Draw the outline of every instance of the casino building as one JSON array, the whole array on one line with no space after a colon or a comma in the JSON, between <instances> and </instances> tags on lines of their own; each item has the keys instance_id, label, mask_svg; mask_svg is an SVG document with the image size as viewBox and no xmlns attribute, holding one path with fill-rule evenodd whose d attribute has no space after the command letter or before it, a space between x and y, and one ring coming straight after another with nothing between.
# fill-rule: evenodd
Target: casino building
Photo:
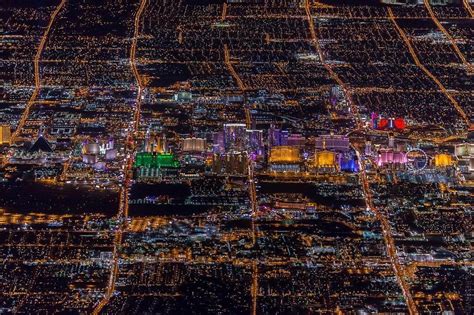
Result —
<instances>
[{"instance_id":1,"label":"casino building","mask_svg":"<svg viewBox=\"0 0 474 315\"><path fill-rule=\"evenodd\" d=\"M377 157L376 158L376 163L379 167L384 166L400 167L406 165L407 161L407 157L405 153L406 152L397 151L390 148L386 148L380 150Z\"/></svg>"},{"instance_id":2,"label":"casino building","mask_svg":"<svg viewBox=\"0 0 474 315\"><path fill-rule=\"evenodd\" d=\"M300 155L300 150L298 147L284 146L275 146L270 149L269 164L269 169L274 172L297 172L301 171L302 161Z\"/></svg>"},{"instance_id":3,"label":"casino building","mask_svg":"<svg viewBox=\"0 0 474 315\"><path fill-rule=\"evenodd\" d=\"M444 168L449 167L454 165L454 161L451 155L444 153L439 153L441 154L436 154L434 157L434 166L437 168Z\"/></svg>"},{"instance_id":4,"label":"casino building","mask_svg":"<svg viewBox=\"0 0 474 315\"><path fill-rule=\"evenodd\" d=\"M134 166L135 170L135 177L139 179L152 179L160 180L166 177L176 177L178 174L180 168L180 164L173 154L167 153L141 152L136 154Z\"/></svg>"},{"instance_id":5,"label":"casino building","mask_svg":"<svg viewBox=\"0 0 474 315\"><path fill-rule=\"evenodd\" d=\"M322 150L324 151L317 151L315 154L313 168L318 172L333 172L337 170L336 165L336 153L326 150Z\"/></svg>"},{"instance_id":6,"label":"casino building","mask_svg":"<svg viewBox=\"0 0 474 315\"><path fill-rule=\"evenodd\" d=\"M11 130L9 125L0 125L0 145L5 144L10 144L11 138Z\"/></svg>"}]
</instances>

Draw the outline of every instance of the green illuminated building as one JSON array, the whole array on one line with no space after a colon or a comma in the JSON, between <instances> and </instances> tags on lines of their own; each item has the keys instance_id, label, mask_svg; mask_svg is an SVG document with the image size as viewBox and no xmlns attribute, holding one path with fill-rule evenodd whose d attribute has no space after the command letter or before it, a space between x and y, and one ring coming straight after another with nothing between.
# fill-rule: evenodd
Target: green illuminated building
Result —
<instances>
[{"instance_id":1,"label":"green illuminated building","mask_svg":"<svg viewBox=\"0 0 474 315\"><path fill-rule=\"evenodd\" d=\"M136 154L134 166L136 169L136 176L139 178L161 178L164 176L170 176L177 175L180 165L179 161L178 161L173 154L165 153L160 153L140 152Z\"/></svg>"},{"instance_id":2,"label":"green illuminated building","mask_svg":"<svg viewBox=\"0 0 474 315\"><path fill-rule=\"evenodd\" d=\"M140 152L136 154L134 167L138 167L161 168L179 168L180 164L173 154L164 153L158 154L147 152Z\"/></svg>"}]
</instances>

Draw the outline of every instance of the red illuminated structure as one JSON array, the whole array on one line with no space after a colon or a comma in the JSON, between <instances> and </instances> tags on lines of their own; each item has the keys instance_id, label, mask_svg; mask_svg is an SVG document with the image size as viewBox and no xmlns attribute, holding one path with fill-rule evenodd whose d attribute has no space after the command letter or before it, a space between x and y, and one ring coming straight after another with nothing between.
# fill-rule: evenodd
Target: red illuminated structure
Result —
<instances>
[{"instance_id":1,"label":"red illuminated structure","mask_svg":"<svg viewBox=\"0 0 474 315\"><path fill-rule=\"evenodd\" d=\"M382 130L387 128L389 123L388 119L384 118L381 118L379 121L378 126L377 124L377 129L378 129Z\"/></svg>"},{"instance_id":2,"label":"red illuminated structure","mask_svg":"<svg viewBox=\"0 0 474 315\"><path fill-rule=\"evenodd\" d=\"M406 128L406 124L404 119L402 118L396 118L394 121L394 125L396 129L402 130Z\"/></svg>"},{"instance_id":3,"label":"red illuminated structure","mask_svg":"<svg viewBox=\"0 0 474 315\"><path fill-rule=\"evenodd\" d=\"M376 113L372 113L371 117L372 123L372 128L375 129L380 130L391 129L402 130L406 128L406 123L404 119L400 117L396 118L384 118Z\"/></svg>"}]
</instances>

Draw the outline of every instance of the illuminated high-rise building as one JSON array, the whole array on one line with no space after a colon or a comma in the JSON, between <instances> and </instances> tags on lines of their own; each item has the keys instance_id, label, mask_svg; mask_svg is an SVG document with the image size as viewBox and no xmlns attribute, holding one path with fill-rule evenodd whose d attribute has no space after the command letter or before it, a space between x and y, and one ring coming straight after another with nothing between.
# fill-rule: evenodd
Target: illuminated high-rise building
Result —
<instances>
[{"instance_id":1,"label":"illuminated high-rise building","mask_svg":"<svg viewBox=\"0 0 474 315\"><path fill-rule=\"evenodd\" d=\"M351 173L356 172L359 170L359 166L357 162L357 160L355 156L351 154L339 154L337 158L338 158L338 164L340 171L349 172Z\"/></svg>"},{"instance_id":2,"label":"illuminated high-rise building","mask_svg":"<svg viewBox=\"0 0 474 315\"><path fill-rule=\"evenodd\" d=\"M299 163L301 159L300 156L300 152L298 148L291 147L287 146L277 146L279 147L274 147L271 149L269 161L271 163Z\"/></svg>"},{"instance_id":3,"label":"illuminated high-rise building","mask_svg":"<svg viewBox=\"0 0 474 315\"><path fill-rule=\"evenodd\" d=\"M246 146L246 125L239 123L228 123L224 125L224 145L226 151L244 151Z\"/></svg>"},{"instance_id":4,"label":"illuminated high-rise building","mask_svg":"<svg viewBox=\"0 0 474 315\"><path fill-rule=\"evenodd\" d=\"M367 156L371 156L372 154L372 144L370 140L367 140L365 143L365 147L364 154Z\"/></svg>"},{"instance_id":5,"label":"illuminated high-rise building","mask_svg":"<svg viewBox=\"0 0 474 315\"><path fill-rule=\"evenodd\" d=\"M82 149L82 153L85 154L98 155L100 151L100 146L99 144L95 142L90 142L92 143L84 143Z\"/></svg>"},{"instance_id":6,"label":"illuminated high-rise building","mask_svg":"<svg viewBox=\"0 0 474 315\"><path fill-rule=\"evenodd\" d=\"M277 146L271 148L269 160L270 165L270 169L277 172L286 171L296 172L300 171L301 163L300 151L298 147L282 146Z\"/></svg>"},{"instance_id":7,"label":"illuminated high-rise building","mask_svg":"<svg viewBox=\"0 0 474 315\"><path fill-rule=\"evenodd\" d=\"M11 133L10 126L8 125L1 125L0 128L0 145L5 144L10 144L11 138Z\"/></svg>"},{"instance_id":8,"label":"illuminated high-rise building","mask_svg":"<svg viewBox=\"0 0 474 315\"><path fill-rule=\"evenodd\" d=\"M385 165L398 166L405 165L407 162L407 157L405 153L400 151L395 151L392 149L381 149L378 154L376 158L376 162L378 166L387 166Z\"/></svg>"},{"instance_id":9,"label":"illuminated high-rise building","mask_svg":"<svg viewBox=\"0 0 474 315\"><path fill-rule=\"evenodd\" d=\"M287 145L290 146L295 146L302 147L304 146L306 142L306 138L303 135L299 134L289 134L287 140Z\"/></svg>"},{"instance_id":10,"label":"illuminated high-rise building","mask_svg":"<svg viewBox=\"0 0 474 315\"><path fill-rule=\"evenodd\" d=\"M192 137L194 138L186 138L182 140L182 151L185 152L203 152L206 150L207 144L206 139L202 138L196 138Z\"/></svg>"},{"instance_id":11,"label":"illuminated high-rise building","mask_svg":"<svg viewBox=\"0 0 474 315\"><path fill-rule=\"evenodd\" d=\"M146 136L145 143L145 151L147 152L162 153L166 153L167 151L167 143L166 138L164 134L161 135L155 132L148 132Z\"/></svg>"},{"instance_id":12,"label":"illuminated high-rise building","mask_svg":"<svg viewBox=\"0 0 474 315\"><path fill-rule=\"evenodd\" d=\"M464 144L459 144L455 146L455 156L457 160L457 163L461 172L469 179L474 179L474 144L470 143L462 143Z\"/></svg>"},{"instance_id":13,"label":"illuminated high-rise building","mask_svg":"<svg viewBox=\"0 0 474 315\"><path fill-rule=\"evenodd\" d=\"M279 146L281 141L280 140L280 129L276 128L273 125L269 128L268 133L268 142L269 146Z\"/></svg>"},{"instance_id":14,"label":"illuminated high-rise building","mask_svg":"<svg viewBox=\"0 0 474 315\"><path fill-rule=\"evenodd\" d=\"M349 150L350 146L349 138L343 135L324 135L317 137L315 142L315 146L317 150L324 150L328 149L329 150L340 151L344 152Z\"/></svg>"},{"instance_id":15,"label":"illuminated high-rise building","mask_svg":"<svg viewBox=\"0 0 474 315\"><path fill-rule=\"evenodd\" d=\"M390 148L394 148L395 146L395 138L393 134L390 134L388 140L388 147Z\"/></svg>"},{"instance_id":16,"label":"illuminated high-rise building","mask_svg":"<svg viewBox=\"0 0 474 315\"><path fill-rule=\"evenodd\" d=\"M268 140L269 146L284 146L288 145L289 132L286 130L279 129L274 127L272 125L268 131Z\"/></svg>"},{"instance_id":17,"label":"illuminated high-rise building","mask_svg":"<svg viewBox=\"0 0 474 315\"><path fill-rule=\"evenodd\" d=\"M336 159L336 153L326 150L321 150L323 151L319 151L315 152L313 165L310 166L312 170L313 170L317 172L333 172L337 170Z\"/></svg>"},{"instance_id":18,"label":"illuminated high-rise building","mask_svg":"<svg viewBox=\"0 0 474 315\"><path fill-rule=\"evenodd\" d=\"M240 152L233 152L221 155L219 154L214 154L212 161L212 169L214 173L221 174L246 175L248 172L248 158L247 154Z\"/></svg>"},{"instance_id":19,"label":"illuminated high-rise building","mask_svg":"<svg viewBox=\"0 0 474 315\"><path fill-rule=\"evenodd\" d=\"M261 130L247 130L247 147L250 152L254 153L259 154L259 155L263 153L263 131Z\"/></svg>"},{"instance_id":20,"label":"illuminated high-rise building","mask_svg":"<svg viewBox=\"0 0 474 315\"><path fill-rule=\"evenodd\" d=\"M462 143L464 144L459 144L455 146L455 153L456 157L461 158L463 157L474 156L474 144L470 143Z\"/></svg>"},{"instance_id":21,"label":"illuminated high-rise building","mask_svg":"<svg viewBox=\"0 0 474 315\"><path fill-rule=\"evenodd\" d=\"M213 141L212 148L212 152L217 153L224 153L225 148L224 147L224 132L222 131L218 132L213 133L212 140Z\"/></svg>"},{"instance_id":22,"label":"illuminated high-rise building","mask_svg":"<svg viewBox=\"0 0 474 315\"><path fill-rule=\"evenodd\" d=\"M441 168L451 166L455 163L454 162L451 155L444 153L439 153L441 154L436 154L434 158L434 163L435 167Z\"/></svg>"},{"instance_id":23,"label":"illuminated high-rise building","mask_svg":"<svg viewBox=\"0 0 474 315\"><path fill-rule=\"evenodd\" d=\"M136 154L135 159L134 165L135 171L135 176L140 179L145 179L143 178L152 179L160 179L165 176L177 176L178 172L180 168L180 163L173 154L166 153L144 152L140 152Z\"/></svg>"}]
</instances>

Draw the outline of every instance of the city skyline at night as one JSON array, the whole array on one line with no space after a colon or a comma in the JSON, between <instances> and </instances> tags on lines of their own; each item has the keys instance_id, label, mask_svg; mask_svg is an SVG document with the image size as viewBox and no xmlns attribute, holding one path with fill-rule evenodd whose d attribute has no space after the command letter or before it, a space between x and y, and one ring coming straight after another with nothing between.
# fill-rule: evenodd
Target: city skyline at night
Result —
<instances>
[{"instance_id":1,"label":"city skyline at night","mask_svg":"<svg viewBox=\"0 0 474 315\"><path fill-rule=\"evenodd\" d=\"M474 192L473 56L474 4L468 0L103 0L8 0L0 3L0 160L0 314L344 314L472 314L472 216Z\"/></svg>"}]
</instances>

